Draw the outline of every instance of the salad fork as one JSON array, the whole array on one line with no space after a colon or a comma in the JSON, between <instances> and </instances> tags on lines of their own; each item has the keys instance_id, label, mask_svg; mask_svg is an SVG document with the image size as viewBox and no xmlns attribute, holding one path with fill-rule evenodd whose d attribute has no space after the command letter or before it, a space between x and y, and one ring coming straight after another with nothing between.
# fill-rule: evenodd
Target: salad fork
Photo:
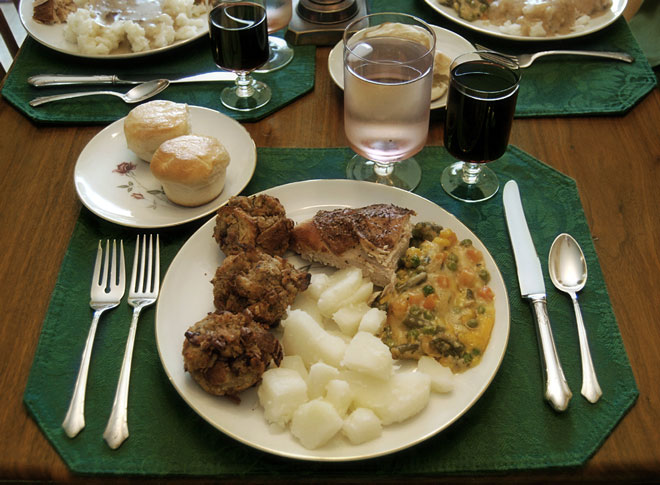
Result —
<instances>
[{"instance_id":1,"label":"salad fork","mask_svg":"<svg viewBox=\"0 0 660 485\"><path fill-rule=\"evenodd\" d=\"M626 53L621 52L603 51L564 50L553 50L541 51L530 54L522 54L514 55L499 52L479 44L474 45L479 50L485 50L516 61L520 68L525 68L530 66L534 61L540 57L550 55L573 55L595 57L611 59L631 63L634 61L634 57ZM482 57L487 58L487 53L479 53Z\"/></svg>"},{"instance_id":2,"label":"salad fork","mask_svg":"<svg viewBox=\"0 0 660 485\"><path fill-rule=\"evenodd\" d=\"M124 294L125 288L125 271L123 241L120 240L119 259L117 255L117 241L113 239L112 252L110 254L110 241L106 240L105 254L102 247L102 241L98 242L97 254L93 272L90 294L90 305L94 312L92 323L90 327L83 352L82 358L71 401L62 426L67 435L71 438L75 437L85 426L84 408L87 379L93 344L98 323L101 315L104 311L118 306Z\"/></svg>"},{"instance_id":3,"label":"salad fork","mask_svg":"<svg viewBox=\"0 0 660 485\"><path fill-rule=\"evenodd\" d=\"M129 305L133 307L133 313L126 347L112 409L110 417L103 435L106 442L113 449L117 449L129 435L127 420L127 408L132 357L137 324L141 309L152 304L158 299L160 275L159 238L157 234L154 246L153 235L149 235L148 244L146 235L142 235L142 243L138 234L136 243L128 301Z\"/></svg>"}]
</instances>

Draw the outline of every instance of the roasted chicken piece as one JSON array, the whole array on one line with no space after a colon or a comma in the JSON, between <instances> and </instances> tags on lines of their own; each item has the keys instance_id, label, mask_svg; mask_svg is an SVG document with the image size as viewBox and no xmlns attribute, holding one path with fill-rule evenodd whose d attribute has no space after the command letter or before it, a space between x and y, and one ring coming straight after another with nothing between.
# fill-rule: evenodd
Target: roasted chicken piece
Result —
<instances>
[{"instance_id":1,"label":"roasted chicken piece","mask_svg":"<svg viewBox=\"0 0 660 485\"><path fill-rule=\"evenodd\" d=\"M399 258L406 251L411 236L412 226L411 217L414 211L389 204L376 204L353 209L339 209L328 211L319 211L312 219L299 224L292 230L292 249L306 259L339 268L352 266L361 268L364 274L376 285L387 286L393 279Z\"/></svg>"},{"instance_id":2,"label":"roasted chicken piece","mask_svg":"<svg viewBox=\"0 0 660 485\"><path fill-rule=\"evenodd\" d=\"M287 308L293 301L298 293L308 288L311 276L308 272L298 270L281 257L269 255L261 251L253 249L244 253L228 256L218 268L212 281L215 308L219 311L241 312L246 309L251 312L255 320L269 327L276 326L285 314Z\"/></svg>"},{"instance_id":3,"label":"roasted chicken piece","mask_svg":"<svg viewBox=\"0 0 660 485\"><path fill-rule=\"evenodd\" d=\"M212 394L221 396L225 395L237 400L240 392L260 382L261 377L272 361L275 365L279 365L283 355L280 343L268 330L253 320L249 312L237 313L224 312L220 313L210 313L202 320L191 326L185 333L183 348L184 368L203 389Z\"/></svg>"},{"instance_id":4,"label":"roasted chicken piece","mask_svg":"<svg viewBox=\"0 0 660 485\"><path fill-rule=\"evenodd\" d=\"M269 254L281 256L285 253L289 246L290 232L294 225L293 221L287 218L285 210L277 198L262 194L255 196L247 197L241 196L233 197L217 211L216 224L214 232L214 237L225 254L229 255L238 254L250 249L260 249Z\"/></svg>"}]
</instances>

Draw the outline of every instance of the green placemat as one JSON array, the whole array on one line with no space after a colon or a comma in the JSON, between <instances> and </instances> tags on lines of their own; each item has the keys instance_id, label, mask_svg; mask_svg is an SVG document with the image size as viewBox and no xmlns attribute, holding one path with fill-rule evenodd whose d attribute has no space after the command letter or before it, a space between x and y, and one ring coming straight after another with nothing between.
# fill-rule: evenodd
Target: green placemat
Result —
<instances>
[{"instance_id":1,"label":"green placemat","mask_svg":"<svg viewBox=\"0 0 660 485\"><path fill-rule=\"evenodd\" d=\"M491 36L487 36L463 27L447 19L433 9L423 0L380 0L372 3L372 11L406 11L438 26L454 31L472 43L477 43L493 49L515 54L542 50L563 49L624 51L634 56L636 60L631 64L615 61L606 61L582 57L548 57L538 60L530 67L523 70L516 110L516 117L526 117L613 114L626 112L656 86L657 79L648 61L625 20L621 17L612 25L596 33L570 40L546 42L527 42L502 40Z\"/></svg>"},{"instance_id":2,"label":"green placemat","mask_svg":"<svg viewBox=\"0 0 660 485\"><path fill-rule=\"evenodd\" d=\"M112 452L101 438L113 399L130 320L130 308L125 304L103 316L96 336L87 389L87 427L74 439L67 438L60 426L68 405L91 317L88 305L89 277L98 239L117 236L126 240L128 262L132 257L136 230L117 226L99 219L83 208L67 250L44 324L24 396L24 403L46 436L74 472L86 474L124 474L170 476L263 477L285 478L315 477L397 478L579 466L596 451L637 398L638 392L616 322L574 181L512 146L503 158L491 164L503 183L512 177L518 181L532 234L545 271L549 247L556 234L568 231L581 243L589 265L589 282L579 297L603 394L601 401L592 405L579 395L581 375L577 332L570 298L553 289L547 277L548 305L557 347L574 396L566 413L555 413L543 399L541 369L532 314L528 305L520 298L514 263L503 214L501 194L482 204L463 204L448 197L439 185L440 172L453 160L443 147L427 147L417 157L423 168L423 181L416 191L453 213L475 232L493 254L506 282L511 308L511 331L506 355L494 381L477 403L452 426L421 444L389 456L358 462L324 464L286 459L251 449L216 430L187 406L170 383L161 366L154 337L154 306L144 310L137 330L129 405L130 438L117 450ZM250 194L279 184L306 179L343 178L344 165L352 153L347 149L263 149L259 149L258 170L243 194ZM203 221L161 231L163 274L178 250Z\"/></svg>"},{"instance_id":3,"label":"green placemat","mask_svg":"<svg viewBox=\"0 0 660 485\"><path fill-rule=\"evenodd\" d=\"M113 96L94 96L50 103L34 108L28 102L35 97L65 92L106 89L125 92L132 86L67 86L36 88L27 84L27 79L32 75L48 73L69 74L143 74L147 75L167 73L173 77L180 77L218 70L212 58L210 40L206 36L188 44L162 54L120 61L87 60L56 52L43 46L32 39L27 38L6 79L2 91L3 97L32 120L42 123L93 124L105 124L123 117L134 107ZM202 82L170 85L167 89L152 99L163 99L216 109L239 121L257 121L275 112L311 90L315 80L315 46L295 46L292 62L283 68L267 74L254 74L254 77L271 85L272 99L267 105L252 112L241 112L225 109L220 100L220 91L230 83Z\"/></svg>"}]
</instances>

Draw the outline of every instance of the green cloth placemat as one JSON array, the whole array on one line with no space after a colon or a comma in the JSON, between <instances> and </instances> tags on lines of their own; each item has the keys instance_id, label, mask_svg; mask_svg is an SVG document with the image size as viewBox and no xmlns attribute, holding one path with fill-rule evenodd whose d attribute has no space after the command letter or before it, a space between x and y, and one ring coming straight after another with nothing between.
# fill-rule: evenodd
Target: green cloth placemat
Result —
<instances>
[{"instance_id":1,"label":"green cloth placemat","mask_svg":"<svg viewBox=\"0 0 660 485\"><path fill-rule=\"evenodd\" d=\"M512 177L518 181L532 235L547 276L547 253L556 233L569 232L582 244L589 266L589 282L579 297L603 394L601 401L592 405L579 395L581 376L578 339L571 301L552 287L546 275L548 305L558 351L574 396L566 413L555 413L545 401L535 327L529 305L520 298L514 263L503 213L501 194L482 204L463 204L448 197L438 183L442 169L454 160L442 147L427 147L417 157L423 167L423 180L416 192L450 211L474 231L494 256L506 283L511 307L511 332L506 354L494 381L477 403L449 428L419 445L388 456L359 462L337 463L302 462L278 457L245 446L212 427L188 407L169 382L159 360L154 335L154 306L144 309L137 331L129 403L130 438L116 451L111 451L102 439L119 372L131 314L126 303L102 316L96 337L87 388L86 427L75 439L67 438L60 426L68 405L92 313L88 306L90 277L97 241L108 237L125 239L127 261L131 261L137 230L111 224L83 209L73 234L51 300L24 396L26 407L73 472L85 474L131 474L135 475L298 478L313 477L395 478L580 466L596 451L637 398L638 392L612 309L575 182L512 146L503 158L491 164L503 183ZM243 194L250 194L277 185L298 180L342 178L351 152L347 149L261 149L256 174ZM161 231L163 275L178 249L204 221Z\"/></svg>"},{"instance_id":2,"label":"green cloth placemat","mask_svg":"<svg viewBox=\"0 0 660 485\"><path fill-rule=\"evenodd\" d=\"M630 21L630 27L635 37L641 46L651 66L655 67L660 66L660 3L656 0L648 0L643 2L638 11Z\"/></svg>"},{"instance_id":3,"label":"green cloth placemat","mask_svg":"<svg viewBox=\"0 0 660 485\"><path fill-rule=\"evenodd\" d=\"M144 74L148 77L152 74L168 74L174 77L180 77L219 70L213 60L208 35L198 40L164 53L133 59L111 61L92 59L83 59L57 52L43 46L32 39L27 38L6 79L2 91L3 96L20 111L32 120L42 123L91 124L105 124L126 116L135 105L126 104L121 99L111 96L95 96L55 102L31 108L28 101L38 96L77 91L92 91L102 89L124 92L133 87L128 85L64 86L36 88L27 84L27 79L32 75L48 73L69 74ZM275 112L311 90L315 80L315 46L295 46L293 59L290 64L274 72L263 74L255 73L254 77L268 84L272 91L272 99L267 105L252 112L239 112L225 108L220 101L220 91L231 83L223 82L201 82L170 85L166 90L150 99L165 99L215 109L239 121L257 121Z\"/></svg>"},{"instance_id":4,"label":"green cloth placemat","mask_svg":"<svg viewBox=\"0 0 660 485\"><path fill-rule=\"evenodd\" d=\"M657 85L657 79L643 52L631 32L624 18L620 18L612 25L596 33L570 40L546 42L527 42L502 40L492 36L487 36L463 27L445 18L422 0L379 0L372 3L372 11L404 11L420 17L430 23L458 33L473 44L477 43L493 49L513 54L543 50L562 49L626 51L637 59L631 64L615 61L606 61L582 57L547 57L536 61L531 67L523 69L515 116L523 117L613 114L626 112Z\"/></svg>"}]
</instances>

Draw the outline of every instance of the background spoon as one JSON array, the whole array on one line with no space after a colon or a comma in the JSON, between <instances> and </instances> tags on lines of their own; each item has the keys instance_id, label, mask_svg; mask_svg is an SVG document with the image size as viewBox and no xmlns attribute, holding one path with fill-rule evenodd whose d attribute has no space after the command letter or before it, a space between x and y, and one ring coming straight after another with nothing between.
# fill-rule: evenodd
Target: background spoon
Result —
<instances>
[{"instance_id":1,"label":"background spoon","mask_svg":"<svg viewBox=\"0 0 660 485\"><path fill-rule=\"evenodd\" d=\"M95 91L68 93L39 97L35 98L28 103L32 106L37 106L54 101L94 95L112 95L120 98L127 103L131 104L143 101L159 93L169 86L169 81L166 79L160 79L146 82L138 85L128 91L125 94L113 91Z\"/></svg>"},{"instance_id":2,"label":"background spoon","mask_svg":"<svg viewBox=\"0 0 660 485\"><path fill-rule=\"evenodd\" d=\"M572 299L577 322L582 368L582 375L583 379L581 393L589 402L596 403L602 394L593 365L589 348L586 331L576 293L584 288L587 278L587 267L583 252L575 239L568 234L562 233L556 237L551 247L549 255L549 271L551 279L556 288L569 294Z\"/></svg>"}]
</instances>

